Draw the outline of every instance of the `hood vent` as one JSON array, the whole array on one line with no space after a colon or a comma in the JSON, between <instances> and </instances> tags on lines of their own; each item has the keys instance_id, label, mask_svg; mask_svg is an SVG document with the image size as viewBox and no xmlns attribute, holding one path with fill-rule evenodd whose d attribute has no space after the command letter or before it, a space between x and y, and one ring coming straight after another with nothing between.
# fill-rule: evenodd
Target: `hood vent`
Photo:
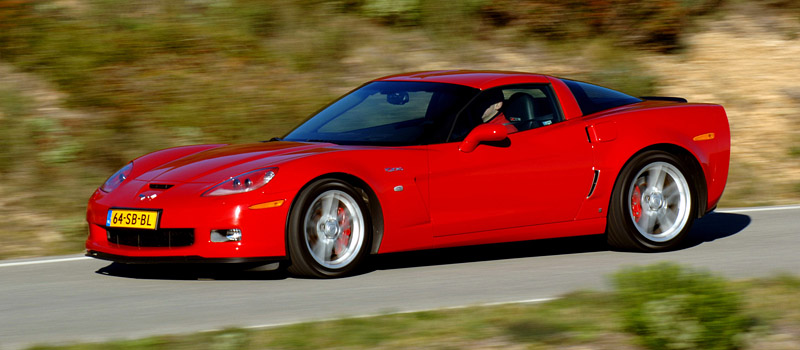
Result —
<instances>
[{"instance_id":1,"label":"hood vent","mask_svg":"<svg viewBox=\"0 0 800 350\"><path fill-rule=\"evenodd\" d=\"M159 184L151 183L149 186L150 189L163 190L169 189L170 188L174 186L173 184Z\"/></svg>"}]
</instances>

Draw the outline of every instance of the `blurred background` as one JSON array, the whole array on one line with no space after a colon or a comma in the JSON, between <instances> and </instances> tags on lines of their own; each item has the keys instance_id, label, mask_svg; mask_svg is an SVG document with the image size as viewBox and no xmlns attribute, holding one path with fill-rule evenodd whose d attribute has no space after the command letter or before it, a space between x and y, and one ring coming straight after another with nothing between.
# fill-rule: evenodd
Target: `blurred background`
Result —
<instances>
[{"instance_id":1,"label":"blurred background","mask_svg":"<svg viewBox=\"0 0 800 350\"><path fill-rule=\"evenodd\" d=\"M693 102L721 103L728 112L733 136L731 175L721 207L796 203L800 201L800 0L597 0L593 1L427 0L158 0L0 0L0 227L0 258L80 252L86 233L85 206L89 196L110 174L137 156L166 147L200 143L238 143L259 141L282 135L332 99L373 78L400 72L435 69L486 69L537 72L593 82L636 95L682 96Z\"/></svg>"}]
</instances>

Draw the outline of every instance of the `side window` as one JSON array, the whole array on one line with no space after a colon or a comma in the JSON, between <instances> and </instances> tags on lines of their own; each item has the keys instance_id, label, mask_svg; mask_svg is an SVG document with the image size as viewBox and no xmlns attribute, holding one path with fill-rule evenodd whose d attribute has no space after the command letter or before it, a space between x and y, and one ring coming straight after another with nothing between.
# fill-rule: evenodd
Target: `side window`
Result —
<instances>
[{"instance_id":1,"label":"side window","mask_svg":"<svg viewBox=\"0 0 800 350\"><path fill-rule=\"evenodd\" d=\"M533 85L515 85L489 89L479 94L458 117L453 129L450 141L461 141L476 126L483 123L490 123L504 125L509 134L546 126L562 121L563 117L550 86L541 84Z\"/></svg>"},{"instance_id":2,"label":"side window","mask_svg":"<svg viewBox=\"0 0 800 350\"><path fill-rule=\"evenodd\" d=\"M568 80L563 80L575 97L583 114L586 115L613 108L625 105L641 102L641 99L613 90L592 84Z\"/></svg>"}]
</instances>

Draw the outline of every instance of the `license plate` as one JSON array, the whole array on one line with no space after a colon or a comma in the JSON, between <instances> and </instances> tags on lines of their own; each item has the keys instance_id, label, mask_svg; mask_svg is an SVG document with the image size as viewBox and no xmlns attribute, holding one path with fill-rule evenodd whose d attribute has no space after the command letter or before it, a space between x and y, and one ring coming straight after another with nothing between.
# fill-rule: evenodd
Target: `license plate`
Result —
<instances>
[{"instance_id":1,"label":"license plate","mask_svg":"<svg viewBox=\"0 0 800 350\"><path fill-rule=\"evenodd\" d=\"M112 227L135 228L156 230L160 212L151 210L141 210L119 209L111 209L108 211L106 227Z\"/></svg>"}]
</instances>

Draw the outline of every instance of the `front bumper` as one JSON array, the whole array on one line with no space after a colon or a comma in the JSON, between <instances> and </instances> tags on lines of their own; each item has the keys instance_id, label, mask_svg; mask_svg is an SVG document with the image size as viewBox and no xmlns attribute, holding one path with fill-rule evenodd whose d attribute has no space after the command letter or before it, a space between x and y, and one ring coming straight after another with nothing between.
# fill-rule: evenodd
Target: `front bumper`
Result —
<instances>
[{"instance_id":1,"label":"front bumper","mask_svg":"<svg viewBox=\"0 0 800 350\"><path fill-rule=\"evenodd\" d=\"M286 194L254 195L236 195L220 197L207 197L159 196L158 200L144 201L132 196L111 195L98 190L90 199L87 212L87 220L89 224L89 235L86 242L87 256L111 261L140 263L153 262L195 262L205 260L209 262L235 262L276 261L286 257L285 226L290 204ZM158 234L162 231L177 230L193 232L193 237L188 243L177 246L150 244L137 244L135 239L120 243L113 232L109 234L106 219L110 208L153 209L162 210L158 230L138 230L137 234L142 236ZM239 229L242 233L241 241L211 242L211 230ZM279 199L287 199L282 206L263 209L249 209L252 205Z\"/></svg>"}]
</instances>

